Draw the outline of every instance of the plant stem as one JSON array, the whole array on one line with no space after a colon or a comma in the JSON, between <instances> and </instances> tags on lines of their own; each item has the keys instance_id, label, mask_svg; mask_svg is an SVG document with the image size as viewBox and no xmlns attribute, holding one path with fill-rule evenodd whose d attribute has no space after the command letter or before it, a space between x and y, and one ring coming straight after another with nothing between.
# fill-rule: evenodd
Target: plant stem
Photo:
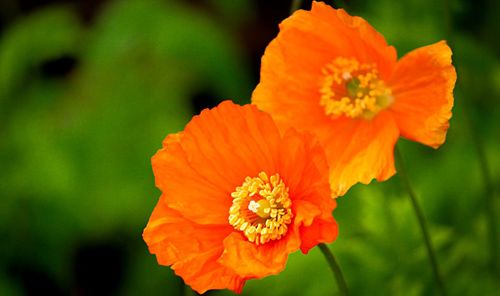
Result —
<instances>
[{"instance_id":1,"label":"plant stem","mask_svg":"<svg viewBox=\"0 0 500 296\"><path fill-rule=\"evenodd\" d=\"M320 250L321 250L327 261L329 266L333 273L335 279L337 283L338 288L341 295L345 296L349 295L347 285L342 272L333 254L327 245L321 242L318 246Z\"/></svg>"},{"instance_id":2,"label":"plant stem","mask_svg":"<svg viewBox=\"0 0 500 296\"><path fill-rule=\"evenodd\" d=\"M443 280L441 275L434 250L432 245L431 240L423 212L419 204L415 193L412 187L407 174L404 164L403 158L398 146L396 144L395 150L395 154L396 160L398 167L398 173L407 191L417 218L425 243L429 260L432 267L433 273L441 295L447 295Z\"/></svg>"},{"instance_id":3,"label":"plant stem","mask_svg":"<svg viewBox=\"0 0 500 296\"><path fill-rule=\"evenodd\" d=\"M290 9L290 14L291 14L295 11L299 9L302 3L302 1L300 0L292 0L292 3Z\"/></svg>"}]
</instances>

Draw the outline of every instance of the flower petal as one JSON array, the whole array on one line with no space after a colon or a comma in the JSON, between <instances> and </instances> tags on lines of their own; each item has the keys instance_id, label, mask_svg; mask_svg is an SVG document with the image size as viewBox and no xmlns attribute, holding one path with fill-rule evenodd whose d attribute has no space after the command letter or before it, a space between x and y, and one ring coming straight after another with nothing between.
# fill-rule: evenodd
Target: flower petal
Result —
<instances>
[{"instance_id":1,"label":"flower petal","mask_svg":"<svg viewBox=\"0 0 500 296\"><path fill-rule=\"evenodd\" d=\"M303 253L307 253L309 249L322 242L331 242L336 239L338 232L338 227L331 213L336 204L334 199L329 199L332 203L326 208L316 205L306 200L298 200L294 201L295 224L300 226L299 230L301 241L301 245L300 247Z\"/></svg>"},{"instance_id":2,"label":"flower petal","mask_svg":"<svg viewBox=\"0 0 500 296\"><path fill-rule=\"evenodd\" d=\"M175 143L179 143L182 137L183 132L177 132L179 133L174 133L170 134L163 140L162 145L164 147L168 146L170 144Z\"/></svg>"},{"instance_id":3,"label":"flower petal","mask_svg":"<svg viewBox=\"0 0 500 296\"><path fill-rule=\"evenodd\" d=\"M331 193L328 177L329 173L326 156L322 146L319 144L318 140L308 133L299 134L294 129L289 129L285 134L280 148L281 154L279 165L282 176L290 190L290 195L293 200L294 224L300 227L301 248L303 252L307 252L312 247L321 242L331 242L337 237L337 225L332 216L332 212L336 206L336 202ZM303 156L307 156L305 160Z\"/></svg>"},{"instance_id":4,"label":"flower petal","mask_svg":"<svg viewBox=\"0 0 500 296\"><path fill-rule=\"evenodd\" d=\"M451 111L453 104L453 90L456 79L456 73L451 61L452 52L444 40L435 44L416 49L404 56L398 63L390 81L395 101L391 109L403 136L411 140L436 148L440 146L445 140L447 130L449 126L449 120L452 116Z\"/></svg>"},{"instance_id":5,"label":"flower petal","mask_svg":"<svg viewBox=\"0 0 500 296\"><path fill-rule=\"evenodd\" d=\"M292 119L295 127L302 129L311 129L327 120L324 110L319 104L319 83L322 79L321 72L322 67L332 59L321 52L322 48L330 46L320 39L311 37L311 41L295 31L287 33L289 42L284 38L278 37L269 44L263 56L259 83L252 94L252 103L256 105L261 109L271 114L278 125L287 127L291 125ZM311 47L302 47L304 43L314 45ZM300 37L291 38L296 35Z\"/></svg>"},{"instance_id":6,"label":"flower petal","mask_svg":"<svg viewBox=\"0 0 500 296\"><path fill-rule=\"evenodd\" d=\"M181 276L188 285L194 290L201 294L205 293L207 290L216 289L229 289L237 293L240 293L246 280L238 275L232 270L223 266L219 263L217 261L220 256L220 251L214 249L182 261L175 263L172 267L177 275Z\"/></svg>"},{"instance_id":7,"label":"flower petal","mask_svg":"<svg viewBox=\"0 0 500 296\"><path fill-rule=\"evenodd\" d=\"M143 237L148 246L151 253L156 255L159 265L173 265L172 267L179 276L183 277L184 281L201 294L209 289L230 289L239 292L244 283L243 279L235 274L232 270L220 265L217 261L223 251L222 243L225 237L233 230L231 226L201 225L192 222L183 217L179 212L168 207L163 195L157 204L143 233Z\"/></svg>"},{"instance_id":8,"label":"flower petal","mask_svg":"<svg viewBox=\"0 0 500 296\"><path fill-rule=\"evenodd\" d=\"M279 240L269 242L262 245L257 245L247 240L245 236L240 233L234 232L224 240L224 252L219 261L221 264L236 271L241 276L247 278L259 278L278 273L284 269L289 254L297 250L300 245L300 239L296 230L291 227L288 230L287 235Z\"/></svg>"},{"instance_id":9,"label":"flower petal","mask_svg":"<svg viewBox=\"0 0 500 296\"><path fill-rule=\"evenodd\" d=\"M171 142L165 147L158 151L152 159L152 164L157 187L160 188L165 195L165 199L172 199L173 201L168 203L170 207L182 212L188 218L198 223L205 224L222 224L226 223L227 218L225 214L230 204L230 200L227 199L227 192L218 184L208 177L200 173L189 163L187 154L179 142Z\"/></svg>"},{"instance_id":10,"label":"flower petal","mask_svg":"<svg viewBox=\"0 0 500 296\"><path fill-rule=\"evenodd\" d=\"M328 187L322 186L328 184L327 174L328 170L326 155L323 149L315 138L310 134L297 132L293 129L287 129L279 146L278 171L289 189L293 199L302 197L313 192L322 197L328 196L329 192ZM319 189L320 193L315 192Z\"/></svg>"},{"instance_id":11,"label":"flower petal","mask_svg":"<svg viewBox=\"0 0 500 296\"><path fill-rule=\"evenodd\" d=\"M319 243L329 243L333 241L337 238L338 234L338 227L334 219L330 216L323 219L314 219L313 223L308 226L304 226L306 225L300 227L301 245L301 251L306 254L307 254L310 249L315 246Z\"/></svg>"},{"instance_id":12,"label":"flower petal","mask_svg":"<svg viewBox=\"0 0 500 296\"><path fill-rule=\"evenodd\" d=\"M338 56L352 57L363 63L376 63L382 77L385 78L392 70L397 58L395 48L387 45L385 38L370 25L367 21L360 17L349 15L344 9L335 9L325 3L313 1L311 11L298 10L292 16L285 20L280 25L280 32L278 36L282 43L287 45L287 48L296 46L296 50L316 48L316 52L330 60ZM302 41L313 41L312 37L321 43L299 43ZM297 58L297 62L303 61L304 58L313 58L302 55L302 58ZM294 32L295 34L288 36L288 32Z\"/></svg>"},{"instance_id":13,"label":"flower petal","mask_svg":"<svg viewBox=\"0 0 500 296\"><path fill-rule=\"evenodd\" d=\"M399 136L399 130L391 114L382 110L376 117L371 120L353 120L346 118L341 118L334 121L330 128L330 135L323 139L330 166L330 184L332 187L333 194L342 195L353 185L359 182L367 184L374 178L382 182L390 177L395 173L394 162L394 146Z\"/></svg>"},{"instance_id":14,"label":"flower petal","mask_svg":"<svg viewBox=\"0 0 500 296\"><path fill-rule=\"evenodd\" d=\"M242 107L227 101L220 104L217 108L210 110L204 110L199 116L195 116L187 126L183 133L178 136L169 136L164 142L165 147L156 154L152 160L156 183L165 195L170 207L181 212L183 216L201 224L227 224L228 210L232 203L231 193L239 186L247 176L256 176L260 171L265 171L271 174L275 173L278 151L277 146L280 139L279 131L269 115L257 110L255 106L249 105Z\"/></svg>"},{"instance_id":15,"label":"flower petal","mask_svg":"<svg viewBox=\"0 0 500 296\"><path fill-rule=\"evenodd\" d=\"M396 51L394 47L388 45L383 35L376 31L367 21L360 17L349 15L344 9L334 9L330 6L322 2L318 2L314 1L312 5L311 17L315 19L320 19L324 23L329 25L329 27L319 28L316 23L312 29L317 33L329 39L331 44L332 42L335 47L344 42L349 45L345 47L344 51L339 51L335 54L355 58L361 62L368 63L372 62L377 64L377 67L382 78L386 78L391 72L395 64L397 57Z\"/></svg>"},{"instance_id":16,"label":"flower petal","mask_svg":"<svg viewBox=\"0 0 500 296\"><path fill-rule=\"evenodd\" d=\"M163 265L170 265L174 262L218 247L222 251L221 243L228 234L232 231L232 227L225 225L199 225L183 217L179 212L168 207L164 196L162 196L155 207L148 223L143 233L143 237L149 248L150 252L157 255L158 262Z\"/></svg>"}]
</instances>

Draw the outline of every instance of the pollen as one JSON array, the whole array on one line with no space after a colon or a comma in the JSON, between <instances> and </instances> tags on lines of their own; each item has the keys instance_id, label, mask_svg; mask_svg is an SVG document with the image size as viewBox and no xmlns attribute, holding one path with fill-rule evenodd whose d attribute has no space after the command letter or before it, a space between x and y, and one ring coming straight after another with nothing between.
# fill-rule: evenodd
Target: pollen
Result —
<instances>
[{"instance_id":1,"label":"pollen","mask_svg":"<svg viewBox=\"0 0 500 296\"><path fill-rule=\"evenodd\" d=\"M320 90L320 104L325 110L325 114L334 118L342 116L346 116L350 118L372 119L378 112L392 104L393 100L391 91L379 77L378 71L375 64L359 63L356 59L339 57L328 64L322 69L323 78Z\"/></svg>"},{"instance_id":2,"label":"pollen","mask_svg":"<svg viewBox=\"0 0 500 296\"><path fill-rule=\"evenodd\" d=\"M232 192L233 202L229 210L229 222L236 230L240 231L246 236L249 241L259 245L264 244L270 241L280 239L287 233L288 227L292 220L291 201L289 197L288 189L278 174L273 175L269 177L265 172L260 172L257 177L246 177L242 185L238 187Z\"/></svg>"}]
</instances>

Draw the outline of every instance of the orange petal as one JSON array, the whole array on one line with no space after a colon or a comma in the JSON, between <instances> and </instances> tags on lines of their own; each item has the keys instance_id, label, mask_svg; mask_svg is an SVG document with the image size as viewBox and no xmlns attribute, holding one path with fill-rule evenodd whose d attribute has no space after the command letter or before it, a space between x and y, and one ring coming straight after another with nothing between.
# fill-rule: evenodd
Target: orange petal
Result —
<instances>
[{"instance_id":1,"label":"orange petal","mask_svg":"<svg viewBox=\"0 0 500 296\"><path fill-rule=\"evenodd\" d=\"M320 53L321 48L300 48L297 44L319 44L321 40L303 40L299 39L292 44L284 44L283 38L275 38L268 46L262 58L261 79L252 95L252 103L256 105L261 109L271 114L278 125L287 126L293 125L297 128L306 129L311 129L327 120L324 110L319 104L320 99L319 92L319 83L322 79L321 72L322 67L332 59ZM322 46L329 46L327 43Z\"/></svg>"},{"instance_id":2,"label":"orange petal","mask_svg":"<svg viewBox=\"0 0 500 296\"><path fill-rule=\"evenodd\" d=\"M281 238L280 240L272 241L262 245L257 245L249 241L240 233L234 232L224 240L224 252L219 261L221 264L236 271L241 276L247 278L259 278L278 273L284 269L289 254L297 250L300 245L300 240L297 231L291 226L285 237Z\"/></svg>"},{"instance_id":3,"label":"orange petal","mask_svg":"<svg viewBox=\"0 0 500 296\"><path fill-rule=\"evenodd\" d=\"M295 224L300 226L299 230L301 242L301 246L300 247L303 253L307 253L309 249L315 246L319 243L326 242L332 242L337 237L338 231L338 227L332 215L332 211L336 204L334 199L330 199L331 203L327 208L322 207L303 199L295 200L293 206L294 206Z\"/></svg>"},{"instance_id":4,"label":"orange petal","mask_svg":"<svg viewBox=\"0 0 500 296\"><path fill-rule=\"evenodd\" d=\"M256 176L261 170L273 174L276 170L277 146L280 139L279 131L269 115L257 110L255 106L246 105L242 107L227 101L212 110L204 110L199 116L195 116L178 139L170 137L165 140L166 146L157 153L152 160L156 183L165 195L170 207L179 211L186 217L200 224L227 224L228 210L232 203L231 193L239 186L247 176Z\"/></svg>"},{"instance_id":5,"label":"orange petal","mask_svg":"<svg viewBox=\"0 0 500 296\"><path fill-rule=\"evenodd\" d=\"M151 253L156 255L159 264L166 265L171 265L178 275L182 277L186 283L199 292L202 293L209 289L229 289L239 292L245 281L229 269L217 263L217 259L221 256L223 249L222 243L224 239L233 229L229 226L201 225L192 222L183 217L180 213L168 207L163 195L155 208L143 234L144 239L148 246Z\"/></svg>"},{"instance_id":6,"label":"orange petal","mask_svg":"<svg viewBox=\"0 0 500 296\"><path fill-rule=\"evenodd\" d=\"M164 147L165 147L170 144L175 143L179 143L182 136L183 132L179 132L177 133L170 134L163 140L162 145Z\"/></svg>"},{"instance_id":7,"label":"orange petal","mask_svg":"<svg viewBox=\"0 0 500 296\"><path fill-rule=\"evenodd\" d=\"M339 51L337 54L355 58L361 62L368 63L372 62L376 64L382 78L386 78L391 73L397 58L397 54L394 47L388 45L383 35L376 31L367 21L360 17L349 15L344 9L335 9L325 3L314 1L312 5L311 16L316 19L320 19L324 22L329 24L329 27L319 28L315 22L313 29L327 39L336 46L344 42L348 44L345 49L347 51Z\"/></svg>"},{"instance_id":8,"label":"orange petal","mask_svg":"<svg viewBox=\"0 0 500 296\"><path fill-rule=\"evenodd\" d=\"M312 135L306 134L300 134L290 128L285 134L280 150L280 171L285 182L289 186L294 216L294 224L300 227L301 248L303 252L307 252L311 248L321 242L331 242L337 237L337 226L332 216L332 211L336 207L336 203L334 199L330 198L331 192L328 177L329 173L326 156L322 147L317 140Z\"/></svg>"},{"instance_id":9,"label":"orange petal","mask_svg":"<svg viewBox=\"0 0 500 296\"><path fill-rule=\"evenodd\" d=\"M227 222L227 210L231 204L227 197L227 192L212 180L206 176L199 173L189 163L187 154L182 148L181 144L173 142L162 149L158 151L152 159L152 164L157 187L161 189L167 199L173 199L168 202L170 207L182 212L188 218L198 223L205 224L217 224L222 225Z\"/></svg>"},{"instance_id":10,"label":"orange petal","mask_svg":"<svg viewBox=\"0 0 500 296\"><path fill-rule=\"evenodd\" d=\"M383 111L371 120L353 120L345 118L341 118L334 121L330 128L330 133L323 141L327 154L330 167L330 183L334 194L343 195L350 187L358 182L368 184L374 177L379 181L386 180L395 173L394 162L394 146L399 136L399 130L391 114L387 112Z\"/></svg>"},{"instance_id":11,"label":"orange petal","mask_svg":"<svg viewBox=\"0 0 500 296\"><path fill-rule=\"evenodd\" d=\"M172 267L176 274L182 277L186 283L194 290L201 294L205 293L207 290L216 289L229 289L237 293L240 293L246 280L238 275L233 271L225 267L219 263L217 261L220 256L219 250L212 250L204 253L176 263Z\"/></svg>"},{"instance_id":12,"label":"orange petal","mask_svg":"<svg viewBox=\"0 0 500 296\"><path fill-rule=\"evenodd\" d=\"M286 46L282 46L284 51L290 48L290 53L295 50L300 55L300 49L310 50L315 49L317 55L330 59L327 62L338 56L351 57L355 58L362 63L376 63L382 77L385 78L391 72L397 57L395 49L387 44L384 37L379 33L366 21L360 17L349 15L344 9L335 9L328 5L322 2L313 2L311 11L299 10L280 24L280 32L277 39ZM305 64L304 59L310 59L314 58L303 54L295 57L296 62ZM305 42L303 41L316 41L315 43Z\"/></svg>"},{"instance_id":13,"label":"orange petal","mask_svg":"<svg viewBox=\"0 0 500 296\"><path fill-rule=\"evenodd\" d=\"M308 226L304 226L300 227L301 245L301 251L306 254L307 254L310 249L315 246L319 243L328 243L332 242L337 238L338 234L338 226L332 216L324 219L314 219L314 222Z\"/></svg>"},{"instance_id":14,"label":"orange petal","mask_svg":"<svg viewBox=\"0 0 500 296\"><path fill-rule=\"evenodd\" d=\"M320 208L329 213L335 208L335 201L327 196L336 197L330 190L328 174L329 170L327 156L320 142L312 134L306 133L298 133L293 129L289 129L285 134L280 147L281 152L279 166L281 174L287 185L290 189L290 193L293 200L306 200L316 205Z\"/></svg>"},{"instance_id":15,"label":"orange petal","mask_svg":"<svg viewBox=\"0 0 500 296\"><path fill-rule=\"evenodd\" d=\"M143 233L143 237L148 246L151 253L156 254L159 264L166 265L170 265L174 262L190 256L196 256L196 254L205 252L218 247L222 253L222 240L234 229L227 225L200 225L192 222L183 217L179 212L168 207L164 196L162 196L155 207L148 223Z\"/></svg>"},{"instance_id":16,"label":"orange petal","mask_svg":"<svg viewBox=\"0 0 500 296\"><path fill-rule=\"evenodd\" d=\"M416 49L406 55L398 62L390 82L395 101L391 108L402 135L411 140L436 148L444 143L451 116L451 111L453 104L453 90L456 79L456 73L451 61L452 52L444 40L435 44Z\"/></svg>"},{"instance_id":17,"label":"orange petal","mask_svg":"<svg viewBox=\"0 0 500 296\"><path fill-rule=\"evenodd\" d=\"M289 189L292 199L299 198L313 191L319 190L318 196L323 197L328 196L329 190L327 186L328 182L327 176L328 170L326 155L322 147L312 135L308 134L299 133L292 129L288 129L284 135L279 147L278 170L282 178Z\"/></svg>"}]
</instances>

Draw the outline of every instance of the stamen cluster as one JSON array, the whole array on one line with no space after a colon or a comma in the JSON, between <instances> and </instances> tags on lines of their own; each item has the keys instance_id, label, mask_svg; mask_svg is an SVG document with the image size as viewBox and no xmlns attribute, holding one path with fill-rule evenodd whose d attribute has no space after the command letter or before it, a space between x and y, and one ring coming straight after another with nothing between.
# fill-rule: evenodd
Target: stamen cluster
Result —
<instances>
[{"instance_id":1,"label":"stamen cluster","mask_svg":"<svg viewBox=\"0 0 500 296\"><path fill-rule=\"evenodd\" d=\"M325 113L330 116L336 118L342 115L352 118L361 118L370 119L380 111L388 106L392 103L392 98L391 91L379 77L376 65L359 63L356 59L339 57L332 62L326 65L322 70L324 77L320 92L321 96L320 103L325 109Z\"/></svg>"},{"instance_id":2,"label":"stamen cluster","mask_svg":"<svg viewBox=\"0 0 500 296\"><path fill-rule=\"evenodd\" d=\"M246 177L242 185L238 187L231 195L233 198L233 203L229 211L229 223L236 229L243 232L249 241L258 244L264 244L270 241L279 239L286 234L288 227L287 225L291 223L293 215L291 209L291 201L288 193L289 189L285 185L278 173L269 177L265 172L260 172L257 177Z\"/></svg>"}]
</instances>

